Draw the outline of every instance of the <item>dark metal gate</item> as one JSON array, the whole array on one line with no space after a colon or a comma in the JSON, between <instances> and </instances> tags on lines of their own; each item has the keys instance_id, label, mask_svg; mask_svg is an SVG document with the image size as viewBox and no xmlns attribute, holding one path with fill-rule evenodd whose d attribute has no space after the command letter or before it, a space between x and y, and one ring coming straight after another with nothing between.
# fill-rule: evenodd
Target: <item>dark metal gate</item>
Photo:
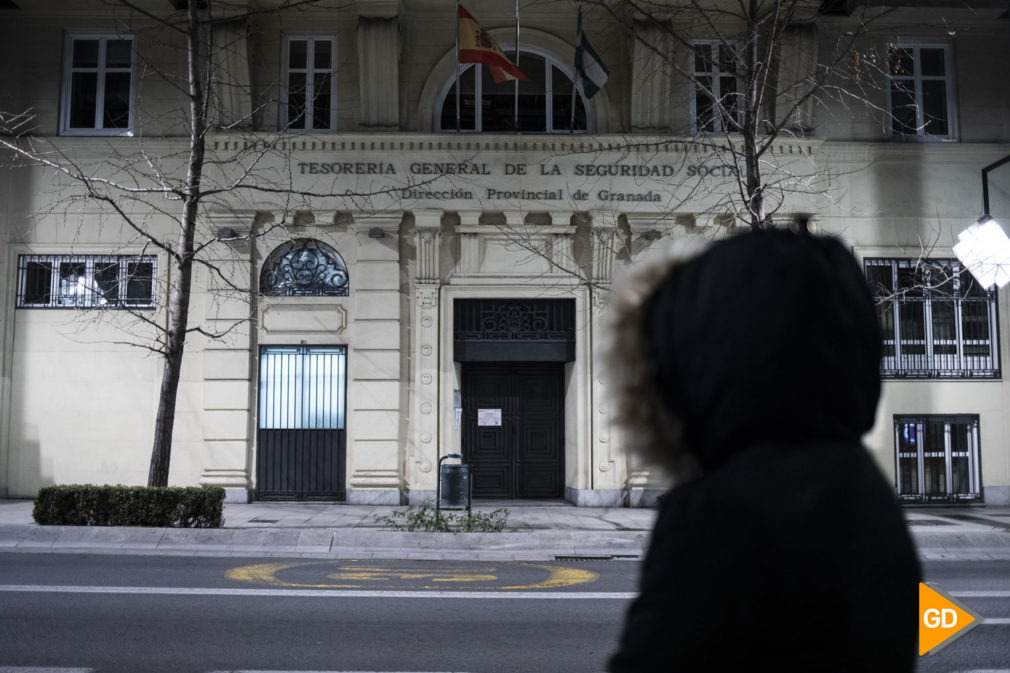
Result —
<instances>
[{"instance_id":1,"label":"dark metal gate","mask_svg":"<svg viewBox=\"0 0 1010 673\"><path fill-rule=\"evenodd\" d=\"M307 346L284 347L270 346L262 348L260 356L257 449L257 498L263 500L343 500L345 496L346 435L345 430L346 346L311 347Z\"/></svg>"},{"instance_id":2,"label":"dark metal gate","mask_svg":"<svg viewBox=\"0 0 1010 673\"><path fill-rule=\"evenodd\" d=\"M564 404L563 363L464 363L462 380L463 400L463 433L462 438L464 461L470 465L474 497L497 498L559 498L563 496L564 480Z\"/></svg>"}]
</instances>

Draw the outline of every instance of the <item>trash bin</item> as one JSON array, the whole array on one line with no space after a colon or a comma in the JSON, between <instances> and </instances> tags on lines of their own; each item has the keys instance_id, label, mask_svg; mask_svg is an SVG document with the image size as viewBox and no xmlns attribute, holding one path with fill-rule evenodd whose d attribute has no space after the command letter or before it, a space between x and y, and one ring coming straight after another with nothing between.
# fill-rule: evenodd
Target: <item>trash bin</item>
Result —
<instances>
[{"instance_id":1,"label":"trash bin","mask_svg":"<svg viewBox=\"0 0 1010 673\"><path fill-rule=\"evenodd\" d=\"M469 512L471 497L469 467L461 462L456 464L447 464L442 462L449 458L462 459L461 454L449 454L439 459L439 478L436 509L465 509Z\"/></svg>"}]
</instances>

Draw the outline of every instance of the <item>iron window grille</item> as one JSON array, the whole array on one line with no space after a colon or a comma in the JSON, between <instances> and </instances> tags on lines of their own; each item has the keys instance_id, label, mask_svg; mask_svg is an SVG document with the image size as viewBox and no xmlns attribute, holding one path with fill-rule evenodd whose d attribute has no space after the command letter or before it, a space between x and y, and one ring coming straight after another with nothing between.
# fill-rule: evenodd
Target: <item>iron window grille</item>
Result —
<instances>
[{"instance_id":1,"label":"iron window grille","mask_svg":"<svg viewBox=\"0 0 1010 673\"><path fill-rule=\"evenodd\" d=\"M68 36L66 40L60 132L64 135L130 135L133 125L133 36L119 36L87 35L83 36Z\"/></svg>"},{"instance_id":2,"label":"iron window grille","mask_svg":"<svg viewBox=\"0 0 1010 673\"><path fill-rule=\"evenodd\" d=\"M949 45L890 44L888 48L888 102L890 134L896 139L913 140L952 140L956 138L951 55Z\"/></svg>"},{"instance_id":3,"label":"iron window grille","mask_svg":"<svg viewBox=\"0 0 1010 673\"><path fill-rule=\"evenodd\" d=\"M18 259L18 275L16 304L19 308L154 308L154 286L157 264L155 256L39 255L20 255Z\"/></svg>"},{"instance_id":4,"label":"iron window grille","mask_svg":"<svg viewBox=\"0 0 1010 673\"><path fill-rule=\"evenodd\" d=\"M270 346L262 349L260 357L258 429L345 429L346 364L347 346L304 347Z\"/></svg>"},{"instance_id":5,"label":"iron window grille","mask_svg":"<svg viewBox=\"0 0 1010 673\"><path fill-rule=\"evenodd\" d=\"M572 125L572 90L574 73L571 67L535 51L521 48L518 65L531 81L519 81L519 119L517 124L515 118L515 81L496 84L488 70L479 64L462 64L459 76L460 96L460 132L491 132L556 133L569 132ZM456 73L446 87L436 117L437 131L456 131ZM574 131L583 132L588 130L587 105L581 90L575 97L575 112ZM514 48L503 46L510 59L514 57Z\"/></svg>"},{"instance_id":6,"label":"iron window grille","mask_svg":"<svg viewBox=\"0 0 1010 673\"><path fill-rule=\"evenodd\" d=\"M882 332L883 352L880 375L885 378L999 378L999 364L996 289L983 289L958 261L946 259L893 259L869 258L864 261L865 272L875 299Z\"/></svg>"},{"instance_id":7,"label":"iron window grille","mask_svg":"<svg viewBox=\"0 0 1010 673\"><path fill-rule=\"evenodd\" d=\"M894 416L896 459L896 490L900 501L911 503L969 503L982 501L980 466L979 419L977 415Z\"/></svg>"},{"instance_id":8,"label":"iron window grille","mask_svg":"<svg viewBox=\"0 0 1010 673\"><path fill-rule=\"evenodd\" d=\"M691 114L692 131L696 133L731 133L736 131L736 124L740 123L743 108L741 79L737 73L737 59L736 46L716 41L697 41L692 43L691 70L692 83Z\"/></svg>"},{"instance_id":9,"label":"iron window grille","mask_svg":"<svg viewBox=\"0 0 1010 673\"><path fill-rule=\"evenodd\" d=\"M326 244L314 239L304 238L290 241L278 247L265 259L260 280L261 294L273 296L347 296L349 292L349 278L346 266L338 252Z\"/></svg>"},{"instance_id":10,"label":"iron window grille","mask_svg":"<svg viewBox=\"0 0 1010 673\"><path fill-rule=\"evenodd\" d=\"M336 37L288 37L285 42L285 72L281 93L281 129L313 131L332 131L336 129L336 92L335 79Z\"/></svg>"}]
</instances>

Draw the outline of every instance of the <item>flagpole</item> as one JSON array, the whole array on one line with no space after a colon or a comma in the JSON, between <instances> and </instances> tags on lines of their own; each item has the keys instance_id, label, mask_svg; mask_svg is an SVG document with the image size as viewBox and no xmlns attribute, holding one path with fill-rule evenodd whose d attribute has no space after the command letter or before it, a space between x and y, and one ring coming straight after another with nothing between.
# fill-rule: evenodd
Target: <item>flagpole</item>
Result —
<instances>
[{"instance_id":1,"label":"flagpole","mask_svg":"<svg viewBox=\"0 0 1010 673\"><path fill-rule=\"evenodd\" d=\"M461 124L460 119L460 102L461 98L460 89L460 69L459 54L460 46L459 42L460 28L459 9L461 0L456 0L456 17L455 48L456 59L455 68L456 108L456 132L459 133Z\"/></svg>"},{"instance_id":2,"label":"flagpole","mask_svg":"<svg viewBox=\"0 0 1010 673\"><path fill-rule=\"evenodd\" d=\"M578 4L578 13L577 28L575 44L575 71L572 81L571 109L570 128L570 134L574 134L575 113L576 99L576 89L578 85L579 77L579 56L581 45L582 23L582 5Z\"/></svg>"},{"instance_id":3,"label":"flagpole","mask_svg":"<svg viewBox=\"0 0 1010 673\"><path fill-rule=\"evenodd\" d=\"M515 65L518 70L519 67L520 41L519 12L519 0L515 0ZM518 135L520 131L519 122L519 79L515 77L514 84L514 119L515 131Z\"/></svg>"}]
</instances>

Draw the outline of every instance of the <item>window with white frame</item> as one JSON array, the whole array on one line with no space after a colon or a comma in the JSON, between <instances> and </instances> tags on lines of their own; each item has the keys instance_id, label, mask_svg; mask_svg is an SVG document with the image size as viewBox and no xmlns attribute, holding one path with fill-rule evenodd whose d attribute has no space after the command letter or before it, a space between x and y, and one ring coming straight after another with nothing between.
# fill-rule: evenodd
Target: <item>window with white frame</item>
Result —
<instances>
[{"instance_id":1,"label":"window with white frame","mask_svg":"<svg viewBox=\"0 0 1010 673\"><path fill-rule=\"evenodd\" d=\"M496 84L487 68L479 64L463 64L459 77L460 102L459 115L459 131L476 132L568 133L573 126L572 103L573 72L570 68L541 53L520 49L518 65L531 81L519 81L518 96L518 124L515 111L516 86L514 80ZM448 86L438 108L437 131L457 131L456 83L455 76ZM587 105L580 90L574 95L574 130L579 133L588 130ZM508 50L509 58L514 57L514 51Z\"/></svg>"},{"instance_id":2,"label":"window with white frame","mask_svg":"<svg viewBox=\"0 0 1010 673\"><path fill-rule=\"evenodd\" d=\"M978 502L982 500L979 440L979 417L975 415L927 415L911 416L895 415L894 420L896 456L896 488L899 499L908 502Z\"/></svg>"},{"instance_id":3,"label":"window with white frame","mask_svg":"<svg viewBox=\"0 0 1010 673\"><path fill-rule=\"evenodd\" d=\"M998 378L999 372L996 290L983 288L958 261L946 259L906 259L866 258L863 263L875 300L882 330L883 350L881 373L884 378L918 377L923 378Z\"/></svg>"},{"instance_id":4,"label":"window with white frame","mask_svg":"<svg viewBox=\"0 0 1010 673\"><path fill-rule=\"evenodd\" d=\"M740 78L737 73L737 51L733 45L716 41L697 41L692 43L693 51L691 63L692 88L691 103L691 119L692 131L698 133L726 133L735 131L735 124L740 122L743 107Z\"/></svg>"},{"instance_id":5,"label":"window with white frame","mask_svg":"<svg viewBox=\"0 0 1010 673\"><path fill-rule=\"evenodd\" d=\"M310 131L331 131L336 129L336 84L335 80L336 38L331 36L288 36L284 44L284 59L285 69L281 95L281 127L286 129Z\"/></svg>"},{"instance_id":6,"label":"window with white frame","mask_svg":"<svg viewBox=\"0 0 1010 673\"><path fill-rule=\"evenodd\" d=\"M129 36L90 36L68 36L66 45L61 112L61 135L127 135L133 131L133 38Z\"/></svg>"},{"instance_id":7,"label":"window with white frame","mask_svg":"<svg viewBox=\"0 0 1010 673\"><path fill-rule=\"evenodd\" d=\"M924 140L928 139L947 140L956 138L956 132L951 53L948 45L890 44L888 48L889 98L889 117L891 135L898 139Z\"/></svg>"},{"instance_id":8,"label":"window with white frame","mask_svg":"<svg viewBox=\"0 0 1010 673\"><path fill-rule=\"evenodd\" d=\"M41 255L20 255L18 259L17 308L151 308L154 304L154 285L157 259L153 256Z\"/></svg>"}]
</instances>

